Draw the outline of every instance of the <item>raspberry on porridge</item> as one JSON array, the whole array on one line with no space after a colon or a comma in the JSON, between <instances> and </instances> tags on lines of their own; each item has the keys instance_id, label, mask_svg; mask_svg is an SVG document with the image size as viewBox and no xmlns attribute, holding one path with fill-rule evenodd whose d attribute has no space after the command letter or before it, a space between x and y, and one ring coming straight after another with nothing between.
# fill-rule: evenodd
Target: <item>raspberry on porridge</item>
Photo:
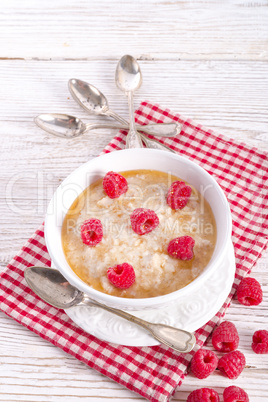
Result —
<instances>
[{"instance_id":1,"label":"raspberry on porridge","mask_svg":"<svg viewBox=\"0 0 268 402\"><path fill-rule=\"evenodd\" d=\"M114 199L119 197L127 191L128 187L127 180L121 175L117 173L111 171L107 173L103 179L103 187L104 191L110 198Z\"/></svg>"},{"instance_id":2,"label":"raspberry on porridge","mask_svg":"<svg viewBox=\"0 0 268 402\"><path fill-rule=\"evenodd\" d=\"M92 218L83 222L81 226L81 238L84 244L89 245L87 246L95 247L102 240L103 234L103 230L102 225L100 220Z\"/></svg>"},{"instance_id":3,"label":"raspberry on porridge","mask_svg":"<svg viewBox=\"0 0 268 402\"><path fill-rule=\"evenodd\" d=\"M133 268L130 264L126 263L122 263L124 264L119 264L113 267L108 268L107 272L107 276L109 280L112 284L118 288L122 289L126 289L133 285L135 281L135 272Z\"/></svg>"},{"instance_id":4,"label":"raspberry on porridge","mask_svg":"<svg viewBox=\"0 0 268 402\"><path fill-rule=\"evenodd\" d=\"M182 209L172 209L167 203L167 197L173 182L182 182L176 177L168 173L150 170L136 170L118 173L110 172L112 191L115 187L115 193L107 192L106 183L103 187L103 177L98 179L79 195L67 213L62 228L62 236L63 248L67 261L74 272L87 284L97 290L115 296L131 298L143 298L159 296L173 292L186 286L202 273L209 261L213 253L216 241L216 226L213 214L209 204L198 191L187 183L183 183L183 188L188 187L192 191L186 189L187 201ZM135 282L128 288L117 287L108 277L107 272L109 268L118 266L124 262L132 266L135 274ZM94 247L90 247L81 240L81 226L87 220L100 220L103 233L101 241ZM188 236L193 240L189 243L194 244L194 256L190 259L181 259L175 258L168 253L168 246L171 241L178 238ZM88 231L89 237L95 237L94 232ZM136 216L135 211L143 211ZM117 181L117 175L123 178ZM111 199L111 194L118 196ZM188 248L185 252L189 258Z\"/></svg>"},{"instance_id":5,"label":"raspberry on porridge","mask_svg":"<svg viewBox=\"0 0 268 402\"><path fill-rule=\"evenodd\" d=\"M131 224L133 231L140 235L143 235L150 232L154 229L159 225L159 220L156 214L153 210L141 208L136 208L130 216Z\"/></svg>"},{"instance_id":6,"label":"raspberry on porridge","mask_svg":"<svg viewBox=\"0 0 268 402\"><path fill-rule=\"evenodd\" d=\"M194 239L190 236L181 236L170 241L169 245L168 246L168 254L173 257L182 260L190 260L192 259L194 255L193 248L195 243Z\"/></svg>"},{"instance_id":7,"label":"raspberry on porridge","mask_svg":"<svg viewBox=\"0 0 268 402\"><path fill-rule=\"evenodd\" d=\"M167 198L167 203L171 208L175 210L184 208L186 206L189 199L192 191L191 187L186 185L183 181L177 181L173 182L168 191Z\"/></svg>"}]
</instances>

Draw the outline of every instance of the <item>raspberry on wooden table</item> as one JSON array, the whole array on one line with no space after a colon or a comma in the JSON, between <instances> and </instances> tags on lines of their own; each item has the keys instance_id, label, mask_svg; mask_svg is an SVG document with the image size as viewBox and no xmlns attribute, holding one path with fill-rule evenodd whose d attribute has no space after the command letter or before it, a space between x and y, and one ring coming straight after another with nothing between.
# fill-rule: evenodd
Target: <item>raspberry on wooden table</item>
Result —
<instances>
[{"instance_id":1,"label":"raspberry on wooden table","mask_svg":"<svg viewBox=\"0 0 268 402\"><path fill-rule=\"evenodd\" d=\"M268 331L266 330L257 330L253 335L252 343L252 347L253 351L257 354L268 354Z\"/></svg>"},{"instance_id":2,"label":"raspberry on wooden table","mask_svg":"<svg viewBox=\"0 0 268 402\"><path fill-rule=\"evenodd\" d=\"M100 243L103 237L103 229L101 221L98 219L93 218L83 222L81 226L81 238L84 244L88 245L89 246L94 247L99 243Z\"/></svg>"},{"instance_id":3,"label":"raspberry on wooden table","mask_svg":"<svg viewBox=\"0 0 268 402\"><path fill-rule=\"evenodd\" d=\"M134 269L130 264L126 263L122 263L109 268L108 267L107 273L107 277L110 282L116 287L122 289L126 289L133 285L135 281L135 273Z\"/></svg>"},{"instance_id":4,"label":"raspberry on wooden table","mask_svg":"<svg viewBox=\"0 0 268 402\"><path fill-rule=\"evenodd\" d=\"M171 184L171 185L168 191L167 198L167 203L171 208L175 210L184 208L186 205L191 195L191 191L192 191L191 187L186 185L183 181L176 181Z\"/></svg>"},{"instance_id":5,"label":"raspberry on wooden table","mask_svg":"<svg viewBox=\"0 0 268 402\"><path fill-rule=\"evenodd\" d=\"M183 260L190 260L194 257L193 249L195 242L195 240L190 236L181 236L170 241L167 251L170 256Z\"/></svg>"},{"instance_id":6,"label":"raspberry on wooden table","mask_svg":"<svg viewBox=\"0 0 268 402\"><path fill-rule=\"evenodd\" d=\"M238 348L239 342L239 338L237 330L235 326L232 322L226 321L224 321L215 329L212 335L212 342L213 346L217 351L224 352L230 352Z\"/></svg>"},{"instance_id":7,"label":"raspberry on wooden table","mask_svg":"<svg viewBox=\"0 0 268 402\"><path fill-rule=\"evenodd\" d=\"M110 171L104 176L103 181L103 188L108 197L112 198L112 199L120 197L123 194L127 192L128 188L128 184L126 178L121 175L117 173Z\"/></svg>"},{"instance_id":8,"label":"raspberry on wooden table","mask_svg":"<svg viewBox=\"0 0 268 402\"><path fill-rule=\"evenodd\" d=\"M223 393L223 398L224 402L249 402L249 398L247 393L241 388L236 386L230 386L226 388Z\"/></svg>"},{"instance_id":9,"label":"raspberry on wooden table","mask_svg":"<svg viewBox=\"0 0 268 402\"><path fill-rule=\"evenodd\" d=\"M217 368L218 360L217 356L216 355L213 351L203 349L199 349L195 354L192 359L191 364L191 370L192 372L197 378L202 379L206 378Z\"/></svg>"},{"instance_id":10,"label":"raspberry on wooden table","mask_svg":"<svg viewBox=\"0 0 268 402\"><path fill-rule=\"evenodd\" d=\"M218 393L215 390L207 388L202 388L193 391L190 393L187 399L187 402L218 402L220 401Z\"/></svg>"},{"instance_id":11,"label":"raspberry on wooden table","mask_svg":"<svg viewBox=\"0 0 268 402\"><path fill-rule=\"evenodd\" d=\"M159 219L157 215L153 210L141 208L136 208L132 213L130 217L131 223L132 228L134 232L140 235L143 235L148 233L155 229L159 224Z\"/></svg>"},{"instance_id":12,"label":"raspberry on wooden table","mask_svg":"<svg viewBox=\"0 0 268 402\"><path fill-rule=\"evenodd\" d=\"M262 301L263 294L262 291L260 283L254 278L248 277L242 279L238 287L237 292L237 298L240 303L247 306L254 305L259 305Z\"/></svg>"},{"instance_id":13,"label":"raspberry on wooden table","mask_svg":"<svg viewBox=\"0 0 268 402\"><path fill-rule=\"evenodd\" d=\"M231 379L236 379L240 375L244 368L246 363L246 360L244 354L237 350L229 353L221 357L218 364L218 369L226 376Z\"/></svg>"}]
</instances>

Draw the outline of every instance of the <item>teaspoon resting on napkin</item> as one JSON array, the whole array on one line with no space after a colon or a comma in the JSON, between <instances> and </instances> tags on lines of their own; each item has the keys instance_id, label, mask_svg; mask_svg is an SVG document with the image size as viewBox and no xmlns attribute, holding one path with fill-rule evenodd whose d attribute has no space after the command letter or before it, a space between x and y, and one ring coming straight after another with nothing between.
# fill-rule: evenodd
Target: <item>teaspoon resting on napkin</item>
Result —
<instances>
[{"instance_id":1,"label":"teaspoon resting on napkin","mask_svg":"<svg viewBox=\"0 0 268 402\"><path fill-rule=\"evenodd\" d=\"M56 136L63 138L74 138L84 134L89 131L99 129L118 129L116 130L128 129L128 125L122 126L104 123L92 123L86 124L82 122L82 120L74 116L63 114L56 114L52 113L50 114L44 114L37 116L34 120L37 126L49 133ZM158 149L166 150L170 152L175 152L170 148L152 139L148 139L144 134L140 133L142 140L146 146L151 148Z\"/></svg>"},{"instance_id":2,"label":"teaspoon resting on napkin","mask_svg":"<svg viewBox=\"0 0 268 402\"><path fill-rule=\"evenodd\" d=\"M89 123L87 124L77 117L65 114L53 113L46 114L42 114L34 118L34 120L37 126L49 133L63 138L74 138L84 134L89 131L99 129L112 129L121 130L123 129L128 130L128 124L121 125L117 125L109 123ZM146 144L147 141L151 142L156 142L155 140L149 139L142 134L140 135ZM148 125L145 127L149 127L152 125ZM172 135L175 136L176 134Z\"/></svg>"},{"instance_id":3,"label":"teaspoon resting on napkin","mask_svg":"<svg viewBox=\"0 0 268 402\"><path fill-rule=\"evenodd\" d=\"M54 269L42 267L29 267L25 269L24 276L27 283L32 290L42 299L49 304L57 308L63 309L67 309L74 306L96 306L119 316L144 328L149 331L156 340L181 353L188 353L194 348L196 341L194 334L177 328L161 324L150 323L128 313L124 311L109 307L92 299L69 283L60 272Z\"/></svg>"}]
</instances>

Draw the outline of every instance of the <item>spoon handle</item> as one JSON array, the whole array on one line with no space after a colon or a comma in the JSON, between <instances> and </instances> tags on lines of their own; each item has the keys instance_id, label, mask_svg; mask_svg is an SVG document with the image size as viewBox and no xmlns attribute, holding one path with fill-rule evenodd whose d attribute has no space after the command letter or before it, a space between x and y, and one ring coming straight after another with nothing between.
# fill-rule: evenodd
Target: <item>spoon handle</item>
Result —
<instances>
[{"instance_id":1,"label":"spoon handle","mask_svg":"<svg viewBox=\"0 0 268 402\"><path fill-rule=\"evenodd\" d=\"M140 136L137 131L135 126L134 111L133 97L133 93L134 92L130 91L127 94L128 98L129 112L129 121L130 119L129 126L129 131L126 140L126 148L143 148L142 140L141 140Z\"/></svg>"},{"instance_id":2,"label":"spoon handle","mask_svg":"<svg viewBox=\"0 0 268 402\"><path fill-rule=\"evenodd\" d=\"M142 327L151 333L151 334L155 339L169 347L181 353L188 353L194 348L196 341L194 334L180 329L162 324L156 324L148 322L128 313L124 311L101 304L85 296L82 302L79 303L79 305L94 305L123 318Z\"/></svg>"},{"instance_id":3,"label":"spoon handle","mask_svg":"<svg viewBox=\"0 0 268 402\"><path fill-rule=\"evenodd\" d=\"M136 130L141 131L153 136L164 137L173 137L179 134L180 134L181 130L182 127L180 123L151 123L153 124L143 125L136 125ZM109 110L105 112L105 115L114 119L121 123L124 126L130 127L128 121L113 111L109 109Z\"/></svg>"},{"instance_id":4,"label":"spoon handle","mask_svg":"<svg viewBox=\"0 0 268 402\"><path fill-rule=\"evenodd\" d=\"M110 109L108 109L105 113L106 116L113 118L113 119L118 121L119 122L124 126L129 126L129 124L127 120L123 118L118 114Z\"/></svg>"},{"instance_id":5,"label":"spoon handle","mask_svg":"<svg viewBox=\"0 0 268 402\"><path fill-rule=\"evenodd\" d=\"M144 132L150 135L152 135L158 137L174 137L179 134L180 134L182 128L181 124L177 123L156 123L154 124L150 124L142 126L143 125L136 125L137 130L140 131Z\"/></svg>"},{"instance_id":6,"label":"spoon handle","mask_svg":"<svg viewBox=\"0 0 268 402\"><path fill-rule=\"evenodd\" d=\"M168 151L173 153L177 153L174 150L168 147L163 144L162 144L155 140L151 139L150 139L146 137L142 134L140 134L142 139L144 142L147 148L151 148L156 149Z\"/></svg>"}]
</instances>

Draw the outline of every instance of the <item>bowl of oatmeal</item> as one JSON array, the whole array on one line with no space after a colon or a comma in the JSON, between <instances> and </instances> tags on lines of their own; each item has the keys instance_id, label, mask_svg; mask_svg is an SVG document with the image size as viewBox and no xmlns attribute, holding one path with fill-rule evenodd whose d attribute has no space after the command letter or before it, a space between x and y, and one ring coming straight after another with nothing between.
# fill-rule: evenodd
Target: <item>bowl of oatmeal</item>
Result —
<instances>
[{"instance_id":1,"label":"bowl of oatmeal","mask_svg":"<svg viewBox=\"0 0 268 402\"><path fill-rule=\"evenodd\" d=\"M203 285L224 259L231 235L231 215L226 197L214 178L198 165L179 155L151 149L130 149L109 153L93 159L80 167L64 180L55 193L49 205L45 221L45 237L48 250L54 264L69 282L97 301L118 308L137 310L163 307L180 298L193 293Z\"/></svg>"}]
</instances>

